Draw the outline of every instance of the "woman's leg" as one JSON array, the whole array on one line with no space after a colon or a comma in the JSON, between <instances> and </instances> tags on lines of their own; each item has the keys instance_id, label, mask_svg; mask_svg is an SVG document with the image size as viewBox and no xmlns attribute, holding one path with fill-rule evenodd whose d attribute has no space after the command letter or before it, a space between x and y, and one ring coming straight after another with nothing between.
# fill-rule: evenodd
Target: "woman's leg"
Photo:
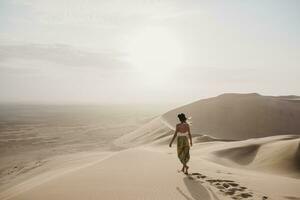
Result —
<instances>
[{"instance_id":1,"label":"woman's leg","mask_svg":"<svg viewBox=\"0 0 300 200\"><path fill-rule=\"evenodd\" d=\"M185 167L184 164L181 170L183 173L185 168Z\"/></svg>"},{"instance_id":2,"label":"woman's leg","mask_svg":"<svg viewBox=\"0 0 300 200\"><path fill-rule=\"evenodd\" d=\"M189 151L189 146L188 141L186 137L178 137L177 144L177 153L178 157L183 165L182 170L180 170L186 174L188 174L188 169L187 162L188 162L190 158Z\"/></svg>"},{"instance_id":3,"label":"woman's leg","mask_svg":"<svg viewBox=\"0 0 300 200\"><path fill-rule=\"evenodd\" d=\"M185 172L183 173L188 174L188 170L189 166L187 166L187 164L190 158L189 151L189 146L185 146L184 148L183 155L184 153L184 158L183 163L184 161Z\"/></svg>"}]
</instances>

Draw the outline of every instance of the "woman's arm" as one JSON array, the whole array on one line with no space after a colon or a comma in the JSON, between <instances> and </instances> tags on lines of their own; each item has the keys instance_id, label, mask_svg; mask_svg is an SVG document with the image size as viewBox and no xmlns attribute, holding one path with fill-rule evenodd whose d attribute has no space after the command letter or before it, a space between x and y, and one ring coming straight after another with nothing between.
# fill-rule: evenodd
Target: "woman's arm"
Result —
<instances>
[{"instance_id":1,"label":"woman's arm","mask_svg":"<svg viewBox=\"0 0 300 200\"><path fill-rule=\"evenodd\" d=\"M173 142L175 139L177 135L177 126L176 124L176 129L172 139L169 145L169 147L171 147Z\"/></svg>"},{"instance_id":2,"label":"woman's arm","mask_svg":"<svg viewBox=\"0 0 300 200\"><path fill-rule=\"evenodd\" d=\"M192 138L189 125L188 126L188 134L190 141L190 146L192 146Z\"/></svg>"}]
</instances>

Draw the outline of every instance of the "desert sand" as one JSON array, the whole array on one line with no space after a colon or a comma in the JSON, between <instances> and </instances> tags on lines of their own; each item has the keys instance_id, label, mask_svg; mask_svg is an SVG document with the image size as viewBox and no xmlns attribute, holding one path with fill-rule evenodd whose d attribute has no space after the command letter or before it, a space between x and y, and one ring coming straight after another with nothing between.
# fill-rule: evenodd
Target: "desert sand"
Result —
<instances>
[{"instance_id":1,"label":"desert sand","mask_svg":"<svg viewBox=\"0 0 300 200\"><path fill-rule=\"evenodd\" d=\"M127 149L116 152L97 152L75 155L64 162L60 162L65 158L53 162L46 172L35 175L15 185L0 193L0 199L25 200L46 199L121 199L125 200L156 199L220 200L233 199L256 199L293 200L300 199L300 124L300 105L298 100L287 97L268 97L255 94L228 94L199 101L177 108L157 117L134 131L115 140L114 145ZM176 154L176 143L169 149L168 144L174 132L174 127L177 122L176 117L179 112L184 112L189 116L193 116L191 125L194 144L191 148L191 155L189 175L185 175L177 171L181 167ZM62 163L60 167L55 164Z\"/></svg>"}]
</instances>

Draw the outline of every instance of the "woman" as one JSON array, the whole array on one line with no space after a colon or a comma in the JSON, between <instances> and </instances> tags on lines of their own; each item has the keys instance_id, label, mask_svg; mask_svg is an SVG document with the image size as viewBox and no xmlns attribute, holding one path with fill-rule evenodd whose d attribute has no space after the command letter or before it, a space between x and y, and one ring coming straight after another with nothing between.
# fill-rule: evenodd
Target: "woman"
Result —
<instances>
[{"instance_id":1,"label":"woman","mask_svg":"<svg viewBox=\"0 0 300 200\"><path fill-rule=\"evenodd\" d=\"M192 145L192 138L191 136L189 124L186 122L187 118L186 118L185 114L181 113L182 114L178 114L178 117L181 123L180 123L176 125L176 129L173 137L169 145L171 148L172 146L172 144L176 137L177 135L177 154L180 161L183 165L182 169L180 170L186 174L188 174L188 169L187 162L189 161L190 157L189 150ZM189 141L188 139L189 136ZM189 144L190 142L190 146Z\"/></svg>"}]
</instances>

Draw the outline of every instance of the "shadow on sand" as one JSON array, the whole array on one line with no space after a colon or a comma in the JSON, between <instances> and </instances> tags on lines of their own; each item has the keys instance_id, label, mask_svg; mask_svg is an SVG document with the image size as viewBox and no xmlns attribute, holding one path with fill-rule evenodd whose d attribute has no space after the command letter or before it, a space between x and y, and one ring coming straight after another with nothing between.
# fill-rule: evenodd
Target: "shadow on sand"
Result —
<instances>
[{"instance_id":1,"label":"shadow on sand","mask_svg":"<svg viewBox=\"0 0 300 200\"><path fill-rule=\"evenodd\" d=\"M207 189L199 183L200 182L195 181L189 177L184 177L183 180L190 194L191 197L192 195L192 198L191 198L187 195L178 187L176 188L179 193L188 200L212 200L209 193Z\"/></svg>"}]
</instances>

